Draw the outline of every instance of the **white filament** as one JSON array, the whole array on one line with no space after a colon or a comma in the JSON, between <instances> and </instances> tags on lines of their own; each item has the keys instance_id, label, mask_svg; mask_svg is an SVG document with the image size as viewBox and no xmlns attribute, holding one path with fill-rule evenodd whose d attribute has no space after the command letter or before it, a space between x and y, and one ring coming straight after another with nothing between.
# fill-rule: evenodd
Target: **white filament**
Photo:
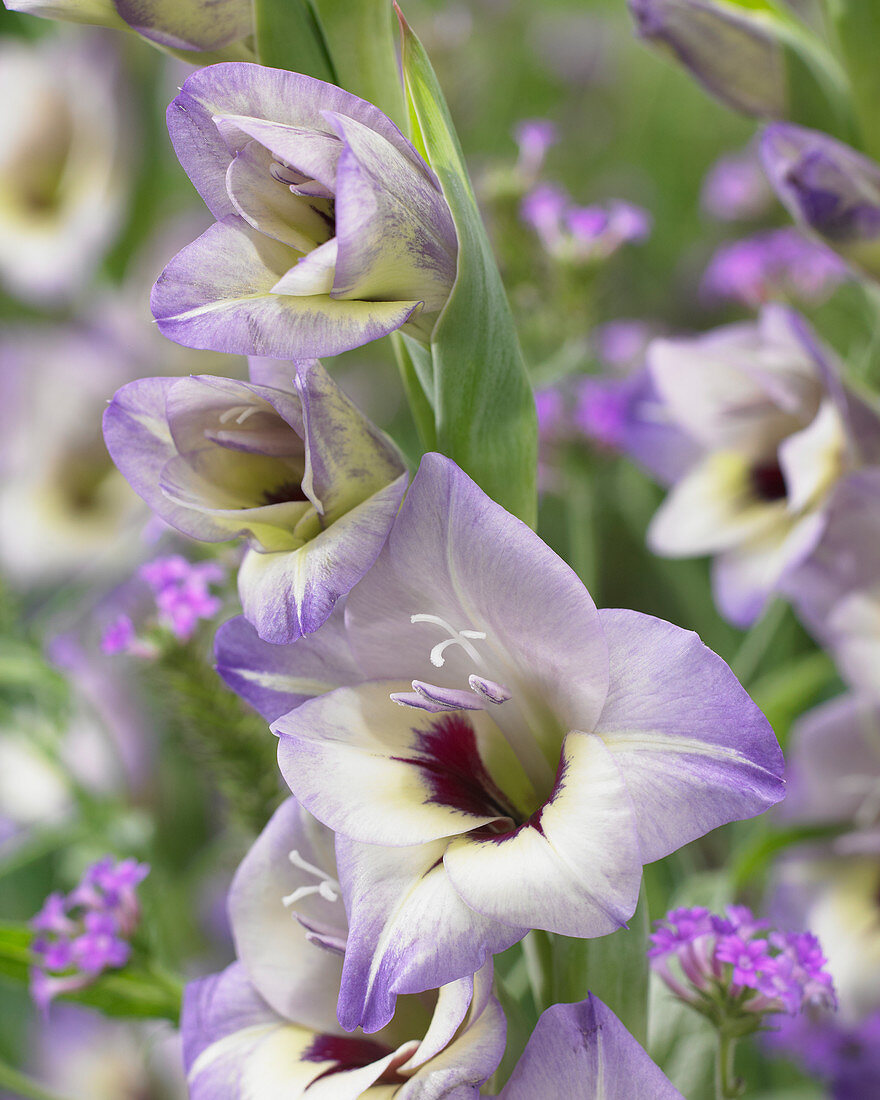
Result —
<instances>
[{"instance_id":1,"label":"white filament","mask_svg":"<svg viewBox=\"0 0 880 1100\"><path fill-rule=\"evenodd\" d=\"M445 664L444 651L451 645L460 645L477 664L482 664L482 658L477 650L467 639L486 640L485 632L466 629L462 630L455 630L447 621L436 615L422 613L410 616L411 623L424 622L439 626L448 633L449 637L439 643L432 648L430 654L430 661L434 667L441 667Z\"/></svg>"},{"instance_id":2,"label":"white filament","mask_svg":"<svg viewBox=\"0 0 880 1100\"><path fill-rule=\"evenodd\" d=\"M316 884L302 886L282 898L282 903L287 907L292 906L305 897L317 894L329 902L334 902L340 899L340 888L337 880L301 856L297 849L292 849L289 854L289 860L297 868L315 876L319 880Z\"/></svg>"},{"instance_id":3,"label":"white filament","mask_svg":"<svg viewBox=\"0 0 880 1100\"><path fill-rule=\"evenodd\" d=\"M224 411L219 417L220 423L225 424L231 419L235 419L236 424L241 425L252 415L258 411L258 407L253 405L246 406L234 406Z\"/></svg>"}]
</instances>

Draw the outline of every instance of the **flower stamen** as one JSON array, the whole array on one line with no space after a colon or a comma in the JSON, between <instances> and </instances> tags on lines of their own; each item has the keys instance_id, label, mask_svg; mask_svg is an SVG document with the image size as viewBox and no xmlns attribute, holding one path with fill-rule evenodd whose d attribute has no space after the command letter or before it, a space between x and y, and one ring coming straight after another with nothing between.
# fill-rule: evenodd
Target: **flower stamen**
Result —
<instances>
[{"instance_id":1,"label":"flower stamen","mask_svg":"<svg viewBox=\"0 0 880 1100\"><path fill-rule=\"evenodd\" d=\"M486 632L467 629L457 630L441 617L435 615L422 613L409 616L412 623L424 622L439 626L448 633L449 637L437 644L431 649L430 658L432 665L439 668L445 664L444 652L451 645L460 645L477 664L483 664L482 659L477 649L472 645L468 639L479 640L486 640Z\"/></svg>"},{"instance_id":2,"label":"flower stamen","mask_svg":"<svg viewBox=\"0 0 880 1100\"><path fill-rule=\"evenodd\" d=\"M323 899L329 902L337 902L340 897L340 886L336 879L302 857L296 848L289 852L288 857L293 866L315 876L319 881L312 885L303 885L281 899L284 907L291 907L304 898L316 894L320 895Z\"/></svg>"}]
</instances>

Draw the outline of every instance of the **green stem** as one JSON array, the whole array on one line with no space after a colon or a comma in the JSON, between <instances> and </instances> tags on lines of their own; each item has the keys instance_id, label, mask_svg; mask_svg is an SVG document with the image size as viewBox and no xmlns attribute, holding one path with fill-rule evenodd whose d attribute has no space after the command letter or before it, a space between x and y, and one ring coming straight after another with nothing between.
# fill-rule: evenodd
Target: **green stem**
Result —
<instances>
[{"instance_id":1,"label":"green stem","mask_svg":"<svg viewBox=\"0 0 880 1100\"><path fill-rule=\"evenodd\" d=\"M741 1095L740 1083L736 1078L734 1070L736 1039L721 1029L719 1036L716 1065L716 1094L717 1100L734 1100Z\"/></svg>"},{"instance_id":2,"label":"green stem","mask_svg":"<svg viewBox=\"0 0 880 1100\"><path fill-rule=\"evenodd\" d=\"M542 1012L554 1002L552 990L553 964L553 949L550 935L542 930L532 930L521 942L526 968L538 1013Z\"/></svg>"},{"instance_id":3,"label":"green stem","mask_svg":"<svg viewBox=\"0 0 880 1100\"><path fill-rule=\"evenodd\" d=\"M754 679L759 671L761 663L788 613L788 604L777 596L770 602L762 615L745 636L731 663L732 671L746 688Z\"/></svg>"},{"instance_id":4,"label":"green stem","mask_svg":"<svg viewBox=\"0 0 880 1100\"><path fill-rule=\"evenodd\" d=\"M44 1088L38 1083L0 1060L0 1088L10 1091L24 1100L67 1100L60 1094Z\"/></svg>"}]
</instances>

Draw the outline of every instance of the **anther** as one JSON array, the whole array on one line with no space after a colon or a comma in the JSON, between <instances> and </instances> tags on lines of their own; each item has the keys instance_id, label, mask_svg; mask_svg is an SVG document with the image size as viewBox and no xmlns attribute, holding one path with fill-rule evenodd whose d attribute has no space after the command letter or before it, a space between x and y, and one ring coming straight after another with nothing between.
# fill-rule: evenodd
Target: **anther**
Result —
<instances>
[{"instance_id":1,"label":"anther","mask_svg":"<svg viewBox=\"0 0 880 1100\"><path fill-rule=\"evenodd\" d=\"M471 690L494 704L502 704L511 698L511 692L502 684L471 674L468 680Z\"/></svg>"}]
</instances>

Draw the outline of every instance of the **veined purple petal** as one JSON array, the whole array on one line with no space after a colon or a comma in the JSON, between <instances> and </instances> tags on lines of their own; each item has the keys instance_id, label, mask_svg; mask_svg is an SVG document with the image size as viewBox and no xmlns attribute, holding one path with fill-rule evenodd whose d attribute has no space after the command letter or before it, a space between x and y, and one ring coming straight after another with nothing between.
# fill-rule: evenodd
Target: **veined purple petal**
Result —
<instances>
[{"instance_id":1,"label":"veined purple petal","mask_svg":"<svg viewBox=\"0 0 880 1100\"><path fill-rule=\"evenodd\" d=\"M784 797L782 753L767 721L724 662L693 633L637 612L602 610L599 614L609 646L612 673L608 697L596 729L615 760L632 798L643 863L659 859L720 825L759 814Z\"/></svg>"},{"instance_id":2,"label":"veined purple petal","mask_svg":"<svg viewBox=\"0 0 880 1100\"><path fill-rule=\"evenodd\" d=\"M265 554L255 549L248 552L239 571L238 586L245 615L256 627L261 637L277 644L292 642L319 629L329 616L337 600L354 586L370 568L386 539L406 487L406 474L401 474L396 480L381 488L337 518L331 516L329 526L299 549L286 553Z\"/></svg>"},{"instance_id":3,"label":"veined purple petal","mask_svg":"<svg viewBox=\"0 0 880 1100\"><path fill-rule=\"evenodd\" d=\"M345 632L343 610L338 605L319 630L288 645L273 644L261 639L252 625L242 616L230 620L218 629L215 644L217 670L225 683L259 711L271 723L308 699L331 691L338 687L359 683L363 678L352 657Z\"/></svg>"},{"instance_id":4,"label":"veined purple petal","mask_svg":"<svg viewBox=\"0 0 880 1100\"><path fill-rule=\"evenodd\" d=\"M443 842L393 849L375 845L362 845L337 836L337 855L340 879L351 921L338 1009L339 1022L349 1031L360 1025L368 1033L382 1028L392 1017L397 995L433 988L480 969L490 957L523 938L527 928L514 929L470 910L453 888L442 865ZM403 908L399 902L404 896L408 904Z\"/></svg>"},{"instance_id":5,"label":"veined purple petal","mask_svg":"<svg viewBox=\"0 0 880 1100\"><path fill-rule=\"evenodd\" d=\"M322 111L334 111L355 119L379 133L417 166L422 163L412 146L388 118L374 106L334 86L304 75L243 63L225 63L198 70L189 77L168 110L168 126L174 148L182 165L216 218L221 218L233 212L226 190L226 171L232 156L214 121L214 116L238 116L255 120L269 120L283 126L328 133Z\"/></svg>"}]
</instances>

